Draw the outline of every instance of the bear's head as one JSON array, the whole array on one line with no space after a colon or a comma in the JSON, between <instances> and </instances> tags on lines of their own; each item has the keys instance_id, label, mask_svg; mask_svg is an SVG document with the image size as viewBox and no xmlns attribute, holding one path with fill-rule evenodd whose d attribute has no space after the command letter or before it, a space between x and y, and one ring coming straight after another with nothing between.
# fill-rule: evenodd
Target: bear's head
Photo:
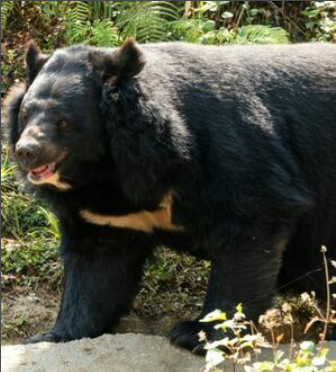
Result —
<instances>
[{"instance_id":1,"label":"bear's head","mask_svg":"<svg viewBox=\"0 0 336 372\"><path fill-rule=\"evenodd\" d=\"M103 88L106 84L116 85L123 80L130 80L141 71L144 65L144 57L131 38L122 47L114 49L101 49L85 46L76 46L58 50L50 56L41 53L34 41L29 43L26 54L27 83L13 89L7 100L7 117L10 141L17 163L30 182L38 186L51 184L63 190L86 182L96 170L97 164L101 166L109 155L109 140L101 108Z\"/></svg>"}]
</instances>

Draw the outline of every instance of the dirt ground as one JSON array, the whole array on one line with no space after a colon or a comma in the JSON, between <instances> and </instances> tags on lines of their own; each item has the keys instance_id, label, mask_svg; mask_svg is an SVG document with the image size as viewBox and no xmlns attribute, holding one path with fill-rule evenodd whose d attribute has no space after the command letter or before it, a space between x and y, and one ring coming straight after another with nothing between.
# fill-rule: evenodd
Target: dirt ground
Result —
<instances>
[{"instance_id":1,"label":"dirt ground","mask_svg":"<svg viewBox=\"0 0 336 372\"><path fill-rule=\"evenodd\" d=\"M117 331L122 332L138 332L146 334L165 335L176 322L193 317L200 312L205 291L208 273L208 267L207 263L194 260L188 256L178 256L166 249L161 249L154 260L147 265L140 291L134 302L129 315L123 318ZM7 286L3 287L1 303L2 315L1 327L2 331L2 341L6 344L15 344L40 332L44 332L52 326L56 318L61 296L61 285L42 276L37 282L30 283L28 275L23 282L13 276L5 279Z\"/></svg>"},{"instance_id":2,"label":"dirt ground","mask_svg":"<svg viewBox=\"0 0 336 372\"><path fill-rule=\"evenodd\" d=\"M140 307L144 304L141 299L135 302L135 306L128 316L123 317L114 335L105 335L93 340L86 339L58 345L44 343L36 345L20 345L24 339L49 329L54 324L57 314L61 294L41 289L38 292L23 292L19 290L6 293L2 300L2 371L7 372L127 372L179 372L194 372L201 371L205 364L204 358L194 356L190 353L178 349L170 345L168 339L164 337L175 323L183 319L189 318L199 311L198 301L191 307L184 306L182 302L167 310L162 311L162 316L158 316L160 310L166 304L156 305L151 313L149 306L144 313ZM295 331L295 338L300 341L305 337L316 339L317 331L305 336L301 333L311 314L305 309L291 301L296 316ZM283 341L288 343L290 326L277 329L276 335L282 332L285 336ZM336 361L336 343L329 343L333 357ZM242 372L239 368L235 372ZM226 371L232 370L230 366Z\"/></svg>"},{"instance_id":3,"label":"dirt ground","mask_svg":"<svg viewBox=\"0 0 336 372\"><path fill-rule=\"evenodd\" d=\"M1 340L3 345L13 345L21 343L25 339L47 330L51 328L55 322L60 301L60 294L40 289L38 293L33 292L21 294L17 292L13 292L9 294L5 294L2 298ZM200 309L198 304L188 307L188 311L182 303L180 308L176 305L176 312L171 309L167 310L163 310L161 316L156 313L143 312L139 307L143 302L140 302L132 309L128 315L123 317L118 326L113 333L138 333L150 335L166 336L173 325L182 320L190 319L197 315ZM317 323L306 336L303 332L305 327L312 315L302 304L295 304L291 299L294 313L294 328L296 340L301 340L307 337L314 340L318 340L318 336L320 329ZM290 325L281 324L280 328L274 327L275 334L284 333L283 342L289 342L290 338ZM272 322L279 322L279 310L272 317ZM281 319L280 323L284 323Z\"/></svg>"},{"instance_id":4,"label":"dirt ground","mask_svg":"<svg viewBox=\"0 0 336 372\"><path fill-rule=\"evenodd\" d=\"M59 302L59 296L49 294L45 292L38 295L34 293L27 295L15 295L7 296L3 299L2 306L2 318L1 323L2 333L1 337L2 345L13 345L22 343L24 339L45 331L52 327L56 319ZM156 335L165 336L176 322L187 318L188 314L180 315L165 315L159 319L154 319L136 314L135 311L131 311L129 315L123 317L115 331L117 333L139 333L149 335Z\"/></svg>"}]
</instances>

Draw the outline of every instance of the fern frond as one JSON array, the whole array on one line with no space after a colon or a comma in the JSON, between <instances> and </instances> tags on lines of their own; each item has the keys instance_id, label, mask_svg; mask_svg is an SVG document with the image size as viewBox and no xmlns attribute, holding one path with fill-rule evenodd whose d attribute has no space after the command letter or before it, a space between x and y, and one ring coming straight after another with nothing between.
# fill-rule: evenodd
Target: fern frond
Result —
<instances>
[{"instance_id":1,"label":"fern frond","mask_svg":"<svg viewBox=\"0 0 336 372\"><path fill-rule=\"evenodd\" d=\"M1 1L1 31L3 30L6 24L6 22L10 13L13 8L15 2L13 1Z\"/></svg>"},{"instance_id":2,"label":"fern frond","mask_svg":"<svg viewBox=\"0 0 336 372\"><path fill-rule=\"evenodd\" d=\"M173 34L173 38L181 41L194 42L196 43L201 42L202 38L206 33L215 31L215 26L214 22L210 20L206 21L202 19L191 19L183 18L183 19L171 22L170 21L169 27Z\"/></svg>"},{"instance_id":3,"label":"fern frond","mask_svg":"<svg viewBox=\"0 0 336 372\"><path fill-rule=\"evenodd\" d=\"M45 217L47 226L43 227L39 227L40 230L45 232L56 240L58 241L60 238L60 231L58 221L55 215L50 211L41 206L40 205L39 210L44 217Z\"/></svg>"},{"instance_id":4,"label":"fern frond","mask_svg":"<svg viewBox=\"0 0 336 372\"><path fill-rule=\"evenodd\" d=\"M69 10L68 15L69 21L73 22L74 23L83 23L87 20L90 13L90 10L88 5L87 2L83 1L75 1L77 2L72 2L72 8Z\"/></svg>"},{"instance_id":5,"label":"fern frond","mask_svg":"<svg viewBox=\"0 0 336 372\"><path fill-rule=\"evenodd\" d=\"M72 43L76 42L87 43L87 36L90 30L91 26L89 22L90 12L90 8L88 2L84 1L72 1L71 4L71 8L68 9L66 16L66 32L65 37L68 43Z\"/></svg>"},{"instance_id":6,"label":"fern frond","mask_svg":"<svg viewBox=\"0 0 336 372\"><path fill-rule=\"evenodd\" d=\"M113 25L112 21L109 19L105 19L103 20L95 20L92 25L91 32L92 34L90 38L90 42L100 47L108 47L117 46L119 41L117 30Z\"/></svg>"},{"instance_id":7,"label":"fern frond","mask_svg":"<svg viewBox=\"0 0 336 372\"><path fill-rule=\"evenodd\" d=\"M88 3L92 16L93 20L99 20L112 19L112 15L118 6L119 2L113 1L88 1Z\"/></svg>"},{"instance_id":8,"label":"fern frond","mask_svg":"<svg viewBox=\"0 0 336 372\"><path fill-rule=\"evenodd\" d=\"M111 19L112 17L113 12L115 9L117 5L116 2L112 1L102 1L103 7L103 15L104 19Z\"/></svg>"},{"instance_id":9,"label":"fern frond","mask_svg":"<svg viewBox=\"0 0 336 372\"><path fill-rule=\"evenodd\" d=\"M134 36L139 42L158 41L164 41L168 39L167 28L169 21L178 19L178 10L172 2L168 1L136 1L134 2L125 2L125 5L121 5L119 9L119 14L116 21L116 25L121 32L122 37Z\"/></svg>"},{"instance_id":10,"label":"fern frond","mask_svg":"<svg viewBox=\"0 0 336 372\"><path fill-rule=\"evenodd\" d=\"M283 29L279 27L273 27L261 25L249 25L240 28L238 34L237 43L240 44L286 44L290 43L290 41L287 32Z\"/></svg>"}]
</instances>

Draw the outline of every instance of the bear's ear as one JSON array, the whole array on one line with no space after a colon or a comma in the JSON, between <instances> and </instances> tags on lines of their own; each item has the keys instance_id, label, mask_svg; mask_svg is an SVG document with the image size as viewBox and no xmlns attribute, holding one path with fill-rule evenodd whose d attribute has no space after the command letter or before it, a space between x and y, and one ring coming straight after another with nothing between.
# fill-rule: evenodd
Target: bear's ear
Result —
<instances>
[{"instance_id":1,"label":"bear's ear","mask_svg":"<svg viewBox=\"0 0 336 372\"><path fill-rule=\"evenodd\" d=\"M28 84L30 85L36 77L39 72L43 66L48 60L51 57L48 55L42 54L39 48L36 43L33 40L29 42L27 47L25 59L26 63L26 68L28 80Z\"/></svg>"},{"instance_id":2,"label":"bear's ear","mask_svg":"<svg viewBox=\"0 0 336 372\"><path fill-rule=\"evenodd\" d=\"M109 53L98 51L91 52L89 56L89 60L92 66L106 79L112 78L116 80L131 78L141 72L145 64L145 57L133 38L129 38L118 50Z\"/></svg>"}]
</instances>

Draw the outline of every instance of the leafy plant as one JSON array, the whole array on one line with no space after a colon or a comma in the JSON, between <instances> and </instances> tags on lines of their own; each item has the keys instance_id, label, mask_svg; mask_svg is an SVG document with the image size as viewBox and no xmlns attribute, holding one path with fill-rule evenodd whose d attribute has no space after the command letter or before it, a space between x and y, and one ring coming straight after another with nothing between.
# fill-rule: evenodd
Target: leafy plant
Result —
<instances>
[{"instance_id":1,"label":"leafy plant","mask_svg":"<svg viewBox=\"0 0 336 372\"><path fill-rule=\"evenodd\" d=\"M86 44L90 43L102 47L111 47L119 44L118 32L111 19L95 19L91 24L90 17L90 10L89 2L77 1L68 11L66 25L66 37L69 43L79 43ZM98 14L97 8L94 12Z\"/></svg>"},{"instance_id":2,"label":"leafy plant","mask_svg":"<svg viewBox=\"0 0 336 372\"><path fill-rule=\"evenodd\" d=\"M18 281L22 281L23 286L28 286L39 279L50 279L44 275L56 266L54 265L58 260L57 245L48 243L42 239L36 240L33 241L29 241L25 243L21 243L10 240L2 240L1 249L2 283L3 285L8 286L13 285L12 277L14 274ZM58 270L58 275L61 275L60 270Z\"/></svg>"},{"instance_id":3,"label":"leafy plant","mask_svg":"<svg viewBox=\"0 0 336 372\"><path fill-rule=\"evenodd\" d=\"M196 43L200 43L202 38L208 33L215 32L215 26L214 22L210 20L196 19L191 19L183 18L183 19L171 22L170 21L169 28L172 33L173 38L182 41L192 42Z\"/></svg>"},{"instance_id":4,"label":"leafy plant","mask_svg":"<svg viewBox=\"0 0 336 372\"><path fill-rule=\"evenodd\" d=\"M320 322L324 324L323 334L322 332L321 336L321 340L323 341L326 339L328 327L331 323L332 324L336 325L336 310L331 307L332 303L335 302L336 294L331 293L331 286L336 284L336 277L330 277L327 256L326 257L327 249L324 245L321 248L321 252L323 256L325 271L326 284L327 302L327 308L325 314L316 306L315 306L318 315L316 316L307 324L306 331L315 323ZM336 269L336 261L331 261L331 265Z\"/></svg>"},{"instance_id":5,"label":"leafy plant","mask_svg":"<svg viewBox=\"0 0 336 372\"><path fill-rule=\"evenodd\" d=\"M15 3L14 1L1 1L1 34L6 24L8 16L11 11L12 10Z\"/></svg>"},{"instance_id":6,"label":"leafy plant","mask_svg":"<svg viewBox=\"0 0 336 372\"><path fill-rule=\"evenodd\" d=\"M245 372L265 372L267 371L272 372L292 372L300 371L313 372L335 372L336 362L327 359L329 349L317 347L313 341L305 341L300 344L299 349L291 360L285 357L285 351L277 350L274 354L274 360L272 361L255 362L250 366L245 366Z\"/></svg>"},{"instance_id":7,"label":"leafy plant","mask_svg":"<svg viewBox=\"0 0 336 372\"><path fill-rule=\"evenodd\" d=\"M102 20L95 20L92 25L91 29L90 42L98 46L103 47L108 47L117 46L119 42L119 38L117 33L117 29L113 25L112 21L109 19Z\"/></svg>"},{"instance_id":8,"label":"leafy plant","mask_svg":"<svg viewBox=\"0 0 336 372\"><path fill-rule=\"evenodd\" d=\"M48 25L51 21L61 19L67 7L67 4L60 1L32 1L30 5L34 9L38 10L40 14L40 18L44 24L44 25Z\"/></svg>"},{"instance_id":9,"label":"leafy plant","mask_svg":"<svg viewBox=\"0 0 336 372\"><path fill-rule=\"evenodd\" d=\"M329 271L328 260L326 255L327 249L323 246L321 250L324 262L327 296L327 307L324 313L317 307L318 316L313 318L306 327L306 332L315 322L321 322L325 325L320 337L321 343L317 345L311 341L303 341L297 350L294 340L293 318L290 305L285 303L282 307L285 317L284 322L290 325L291 333L291 343L287 354L278 348L284 334L274 337L273 328L276 322L271 311L260 317L259 322L271 331L273 344L269 344L257 329L252 322L246 321L241 304L236 307L236 312L230 320L224 312L216 309L199 322L216 322L215 329L223 331L226 336L220 340L212 342L207 341L205 333L200 331L200 340L206 342L205 347L207 351L205 372L221 372L216 367L225 361L230 362L234 372L237 364L244 365L245 372L336 372L336 362L327 358L329 350L323 347L327 335L328 325L336 325L336 311L331 307L336 298L336 294L331 292L331 286L336 283L336 277L329 277ZM255 357L261 353L261 348L273 348L273 360L255 361ZM311 300L310 296L304 294L306 301L311 301L312 305L316 307L316 302ZM336 262L331 260L331 265L336 268ZM248 327L251 332L247 333Z\"/></svg>"},{"instance_id":10,"label":"leafy plant","mask_svg":"<svg viewBox=\"0 0 336 372\"><path fill-rule=\"evenodd\" d=\"M336 41L336 1L316 1L311 3L313 5L301 11L301 12L308 20L306 23L306 28L312 32L315 40L320 41Z\"/></svg>"},{"instance_id":11,"label":"leafy plant","mask_svg":"<svg viewBox=\"0 0 336 372\"><path fill-rule=\"evenodd\" d=\"M113 1L88 1L89 6L90 6L93 19L97 20L112 19L113 13L114 12L117 5L117 2Z\"/></svg>"},{"instance_id":12,"label":"leafy plant","mask_svg":"<svg viewBox=\"0 0 336 372\"><path fill-rule=\"evenodd\" d=\"M9 155L7 151L3 151L2 155L1 166L1 193L4 194L9 190L13 189L13 185L15 177L14 176L15 169L16 167L12 164L11 164L9 159Z\"/></svg>"},{"instance_id":13,"label":"leafy plant","mask_svg":"<svg viewBox=\"0 0 336 372\"><path fill-rule=\"evenodd\" d=\"M50 240L58 240L59 234L55 216L45 208L38 205L38 202L25 195L22 190L19 190L19 185L15 178L16 167L11 163L7 146L3 144L1 162L1 200L2 234L8 238L14 238L21 242L28 237L32 230L38 231L37 236L47 238Z\"/></svg>"},{"instance_id":14,"label":"leafy plant","mask_svg":"<svg viewBox=\"0 0 336 372\"><path fill-rule=\"evenodd\" d=\"M218 341L208 342L204 333L201 332L200 339L206 341L205 349L207 350L206 357L207 366L206 371L212 370L212 368L225 361L230 361L234 369L236 364L244 364L251 360L251 350L255 354L259 353L261 347L269 347L264 338L260 333L254 333L254 329L252 323L246 321L245 315L241 303L236 308L236 312L230 320L227 316L226 313L216 310L205 317L199 322L220 322L214 326L215 329L220 330L226 333L229 331L232 333L232 337L228 336ZM247 334L243 335L243 331L247 330L247 326L251 326L251 334Z\"/></svg>"},{"instance_id":15,"label":"leafy plant","mask_svg":"<svg viewBox=\"0 0 336 372\"><path fill-rule=\"evenodd\" d=\"M170 21L178 19L179 15L176 6L171 1L137 1L133 2L118 2L120 3L116 20L116 25L120 31L122 38L125 38L129 36L135 37L140 42L145 42L164 41L169 39L169 35L166 31L169 20Z\"/></svg>"},{"instance_id":16,"label":"leafy plant","mask_svg":"<svg viewBox=\"0 0 336 372\"><path fill-rule=\"evenodd\" d=\"M2 150L1 167L1 205L2 229L3 237L1 241L1 263L2 283L4 287L10 287L19 283L28 289L33 283L46 278L50 281L59 281L61 276L60 266L58 263L56 246L59 238L59 234L55 216L45 208L38 206L38 204L18 190L18 185L15 178L15 167L10 161L7 147L3 146Z\"/></svg>"},{"instance_id":17,"label":"leafy plant","mask_svg":"<svg viewBox=\"0 0 336 372\"><path fill-rule=\"evenodd\" d=\"M56 217L52 212L41 206L39 208L39 212L41 212L41 214L45 219L45 224L42 226L36 228L36 227L29 233L31 236L35 236L37 234L41 234L41 232L44 232L51 241L59 241L60 237L60 233L58 225L58 222Z\"/></svg>"},{"instance_id":18,"label":"leafy plant","mask_svg":"<svg viewBox=\"0 0 336 372\"><path fill-rule=\"evenodd\" d=\"M237 40L238 44L286 44L290 43L287 32L283 29L279 27L272 27L261 25L250 25L239 28Z\"/></svg>"},{"instance_id":19,"label":"leafy plant","mask_svg":"<svg viewBox=\"0 0 336 372\"><path fill-rule=\"evenodd\" d=\"M144 42L166 40L169 38L166 31L166 26L169 21L178 18L177 9L173 3L168 1L146 1L124 2L117 2L71 1L66 14L66 39L67 43L92 43L99 46L114 46L119 44L125 38L131 36L136 37L139 42Z\"/></svg>"},{"instance_id":20,"label":"leafy plant","mask_svg":"<svg viewBox=\"0 0 336 372\"><path fill-rule=\"evenodd\" d=\"M88 43L87 37L90 31L91 25L88 19L90 14L90 9L87 1L72 1L69 7L66 12L65 19L65 38L68 44L77 43Z\"/></svg>"},{"instance_id":21,"label":"leafy plant","mask_svg":"<svg viewBox=\"0 0 336 372\"><path fill-rule=\"evenodd\" d=\"M237 364L243 365L245 372L297 372L301 371L310 372L335 372L336 362L327 359L329 350L318 345L311 341L305 341L300 344L299 349L291 350L289 356L283 351L278 349L278 342L271 344L267 343L264 338L256 329L251 322L246 321L242 306L238 305L236 309L237 311L230 320L225 313L217 310L207 315L201 322L217 322L214 328L223 330L226 334L229 330L232 334L232 338L228 336L221 340L212 342L206 342L205 348L207 351L205 372L220 372L217 366L226 361L231 363L234 372ZM263 348L269 348L273 349L273 360L255 361L256 356L260 354ZM205 334L201 332L200 339L206 341ZM246 333L248 325L251 330L250 334Z\"/></svg>"}]
</instances>

